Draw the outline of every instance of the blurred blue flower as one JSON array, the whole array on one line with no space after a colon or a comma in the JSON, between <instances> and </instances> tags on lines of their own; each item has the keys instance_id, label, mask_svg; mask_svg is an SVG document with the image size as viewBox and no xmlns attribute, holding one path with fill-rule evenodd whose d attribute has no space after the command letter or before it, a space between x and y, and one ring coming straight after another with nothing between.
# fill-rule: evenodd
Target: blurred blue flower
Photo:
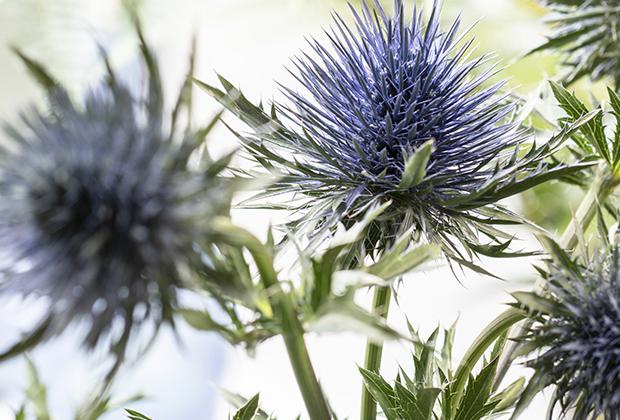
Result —
<instances>
[{"instance_id":1,"label":"blurred blue flower","mask_svg":"<svg viewBox=\"0 0 620 420\"><path fill-rule=\"evenodd\" d=\"M187 78L171 117L166 114L157 62L140 33L142 56L148 74L146 95L136 95L115 74L103 54L108 70L107 80L88 93L79 105L73 102L64 88L38 63L18 52L28 68L49 92L49 111L31 109L23 113L21 124L7 127L8 141L3 144L0 169L0 292L45 297L49 303L49 312L35 329L21 342L1 355L0 359L12 356L63 330L70 323L80 320L89 324L84 343L93 348L106 336L111 336L111 350L121 359L133 328L148 320L158 327L162 322L171 321L177 292L200 262L200 246L208 244L210 219L228 211L231 190L217 174L220 170L214 166L205 170L192 170L188 165L189 156L202 142L208 130L192 131L187 123L182 127L179 122L190 105L191 76Z\"/></svg>"}]
</instances>

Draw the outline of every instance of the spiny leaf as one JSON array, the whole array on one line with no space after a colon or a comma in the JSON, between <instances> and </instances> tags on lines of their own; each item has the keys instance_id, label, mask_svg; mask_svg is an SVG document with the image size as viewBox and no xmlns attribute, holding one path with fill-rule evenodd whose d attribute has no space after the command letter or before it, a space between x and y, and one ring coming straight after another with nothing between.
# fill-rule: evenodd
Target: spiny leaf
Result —
<instances>
[{"instance_id":1,"label":"spiny leaf","mask_svg":"<svg viewBox=\"0 0 620 420\"><path fill-rule=\"evenodd\" d=\"M495 358L492 362L488 363L480 372L477 376L471 375L462 401L459 405L455 420L475 420L480 419L490 412L494 408L488 404L494 380L496 370L499 358Z\"/></svg>"}]
</instances>

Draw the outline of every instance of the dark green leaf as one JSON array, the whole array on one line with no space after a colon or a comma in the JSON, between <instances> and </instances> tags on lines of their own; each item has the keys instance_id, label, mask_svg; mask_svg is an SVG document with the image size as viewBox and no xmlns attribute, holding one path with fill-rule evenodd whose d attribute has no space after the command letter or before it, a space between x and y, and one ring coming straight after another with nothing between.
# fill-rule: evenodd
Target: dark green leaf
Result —
<instances>
[{"instance_id":1,"label":"dark green leaf","mask_svg":"<svg viewBox=\"0 0 620 420\"><path fill-rule=\"evenodd\" d=\"M234 414L233 420L253 420L258 412L259 404L259 394L257 394L253 397L243 406Z\"/></svg>"}]
</instances>

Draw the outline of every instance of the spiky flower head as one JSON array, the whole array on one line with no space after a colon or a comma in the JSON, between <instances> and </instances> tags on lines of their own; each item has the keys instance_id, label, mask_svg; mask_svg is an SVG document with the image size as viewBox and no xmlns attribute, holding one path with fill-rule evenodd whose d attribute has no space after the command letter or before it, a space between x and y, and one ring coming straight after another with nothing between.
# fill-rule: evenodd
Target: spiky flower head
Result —
<instances>
[{"instance_id":1,"label":"spiky flower head","mask_svg":"<svg viewBox=\"0 0 620 420\"><path fill-rule=\"evenodd\" d=\"M253 134L239 136L255 159L270 171L276 170L283 174L282 178L256 199L277 194L301 193L303 197L291 205L302 214L293 227L319 238L341 221L347 226L360 218L368 207L378 202L393 202L390 207L374 225L367 238L366 248L384 248L395 237L412 229L418 234L442 242L454 258L462 257L455 242L466 244L478 243L477 232L496 232L488 226L496 216L511 218L494 205L497 201L541 181L538 176L543 169L542 161L554 146L533 150L524 159L516 156L517 145L524 140L524 133L513 120L517 104L501 91L504 82L488 84L494 69L486 65L486 57L470 58L470 41L460 40L458 19L444 31L439 24L440 5L435 3L427 20L415 10L410 20L406 18L402 0L394 0L394 16L389 16L376 1L374 9L364 2L360 12L351 6L356 28L351 28L337 15L326 42L310 40L313 52L299 56L291 72L302 88L282 87L287 100L273 106L270 114L253 105L226 80L221 79L225 92L204 84L205 89L236 113L255 130Z\"/></svg>"},{"instance_id":2,"label":"spiky flower head","mask_svg":"<svg viewBox=\"0 0 620 420\"><path fill-rule=\"evenodd\" d=\"M562 63L566 69L563 79L565 83L569 84L585 76L595 81L601 79L608 78L613 81L616 87L620 86L620 45L619 41L620 27L620 3L614 0L542 0L542 3L548 6L552 13L547 21L554 30L547 42L534 50L533 52L544 50L557 50L560 54Z\"/></svg>"},{"instance_id":3,"label":"spiky flower head","mask_svg":"<svg viewBox=\"0 0 620 420\"><path fill-rule=\"evenodd\" d=\"M7 357L61 331L70 323L82 320L88 324L85 345L93 348L116 325L111 347L117 355L122 356L132 329L147 319L157 325L171 320L177 292L200 260L199 249L209 238L209 223L212 218L228 211L231 188L217 174L217 165L195 171L188 163L191 154L201 143L209 129L192 131L184 112L189 111L191 76L187 78L170 119L166 112L157 62L139 31L143 61L148 75L145 81L146 94L138 94L116 76L103 54L109 73L106 82L98 85L78 103L71 100L66 90L38 63L19 53L29 69L48 90L51 107L46 111L31 109L23 113L21 125L7 127L0 163L0 292L40 296L49 301L49 312L36 329L21 343L0 356ZM184 117L188 125L184 127L179 123Z\"/></svg>"},{"instance_id":4,"label":"spiky flower head","mask_svg":"<svg viewBox=\"0 0 620 420\"><path fill-rule=\"evenodd\" d=\"M553 265L548 276L549 296L528 300L539 304L524 303L539 315L539 321L529 339L531 343L542 347L542 351L528 365L536 369L540 387L555 385L554 404L560 403L563 415L573 409L572 418L576 420L595 419L602 415L606 419L620 419L620 288L618 248L610 255L597 257L585 267L572 262L569 266Z\"/></svg>"}]
</instances>

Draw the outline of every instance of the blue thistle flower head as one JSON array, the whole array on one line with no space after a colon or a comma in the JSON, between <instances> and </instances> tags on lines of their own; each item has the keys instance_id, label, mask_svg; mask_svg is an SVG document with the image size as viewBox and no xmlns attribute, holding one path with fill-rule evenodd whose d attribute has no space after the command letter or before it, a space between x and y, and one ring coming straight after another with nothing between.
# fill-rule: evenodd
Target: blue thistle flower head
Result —
<instances>
[{"instance_id":1,"label":"blue thistle flower head","mask_svg":"<svg viewBox=\"0 0 620 420\"><path fill-rule=\"evenodd\" d=\"M444 30L439 24L440 4L435 3L428 19L415 9L411 19L405 17L403 0L394 0L394 13L390 16L376 1L374 9L363 1L361 12L351 7L355 23L354 29L336 14L331 31L326 31L327 41L309 40L312 51L299 56L290 70L301 88L282 86L286 100L273 105L269 113L251 103L225 79L220 78L225 91L203 84L203 88L235 113L253 129L253 134L237 134L255 160L270 171L278 171L281 176L267 191L256 196L257 201L278 194L301 193L301 199L286 202L302 214L292 225L295 230L321 239L339 223L349 225L356 222L372 204L391 201L391 205L368 231L365 249L385 248L397 236L410 230L444 244L446 252L456 259L469 258L458 250L457 242L467 245L469 254L478 252L468 245L478 243L477 232L494 235L489 227L495 217L514 220L514 216L496 206L497 201L541 182L548 167L543 162L557 146L556 142L520 155L516 152L526 136L513 117L518 103L501 90L504 83L489 84L494 71L485 57L470 58L471 42L459 39L459 19Z\"/></svg>"},{"instance_id":2,"label":"blue thistle flower head","mask_svg":"<svg viewBox=\"0 0 620 420\"><path fill-rule=\"evenodd\" d=\"M365 3L361 16L352 7L357 29L355 34L337 15L334 30L329 37L331 46L323 46L317 41L310 42L318 59L306 54L297 60L294 74L304 88L305 95L284 87L291 106L283 109L287 117L317 142L336 162L324 167L336 177L357 179L375 193L386 194L402 190L405 195L424 206L457 191L472 192L484 183L489 174L481 168L522 138L514 123L504 121L514 108L499 92L502 82L490 87L482 87L491 70L484 71L476 78L471 74L485 62L483 57L472 60L465 59L471 40L457 47L458 18L445 32L440 29L438 5L433 9L428 23L424 24L422 14L415 12L411 22L405 21L403 3L396 0L394 17L388 17L379 5L373 14ZM402 182L408 159L429 141L433 147L425 169L427 178L417 185L404 186ZM314 158L325 165L325 159L316 154Z\"/></svg>"},{"instance_id":3,"label":"blue thistle flower head","mask_svg":"<svg viewBox=\"0 0 620 420\"><path fill-rule=\"evenodd\" d=\"M112 344L113 351L121 357L132 329L147 320L160 324L172 320L177 291L200 261L199 248L208 245L210 219L227 212L232 189L217 173L217 167L195 170L187 166L190 155L201 143L208 130L194 131L179 124L183 111L189 111L188 97L192 78L188 76L171 118L166 114L157 62L139 31L142 55L148 74L146 95L137 95L117 77L108 64L108 80L89 92L80 104L72 101L64 88L50 76L40 64L22 55L27 66L47 89L50 96L50 110L45 112L35 109L24 112L20 126L7 127L8 140L3 144L0 165L0 294L15 293L45 297L49 303L49 313L27 339L0 357L5 358L63 330L70 323L83 320L88 326L84 344L93 348L110 330L113 323L123 324L123 332Z\"/></svg>"},{"instance_id":4,"label":"blue thistle flower head","mask_svg":"<svg viewBox=\"0 0 620 420\"><path fill-rule=\"evenodd\" d=\"M548 6L552 12L547 22L554 31L548 38L548 41L531 52L550 50L558 52L566 71L562 76L564 83L570 84L585 76L594 81L607 78L613 81L616 87L620 87L620 48L616 35L620 29L620 8L617 1L611 0L543 0L542 3Z\"/></svg>"},{"instance_id":5,"label":"blue thistle flower head","mask_svg":"<svg viewBox=\"0 0 620 420\"><path fill-rule=\"evenodd\" d=\"M543 386L556 385L555 403L559 403L563 414L574 408L573 418L577 420L595 419L602 415L606 419L619 419L620 411L620 287L618 249L610 256L598 258L586 267L579 267L569 271L554 267L549 275L549 291L552 310L544 316L529 339L542 345L543 351L527 364L537 370L542 379Z\"/></svg>"}]
</instances>

